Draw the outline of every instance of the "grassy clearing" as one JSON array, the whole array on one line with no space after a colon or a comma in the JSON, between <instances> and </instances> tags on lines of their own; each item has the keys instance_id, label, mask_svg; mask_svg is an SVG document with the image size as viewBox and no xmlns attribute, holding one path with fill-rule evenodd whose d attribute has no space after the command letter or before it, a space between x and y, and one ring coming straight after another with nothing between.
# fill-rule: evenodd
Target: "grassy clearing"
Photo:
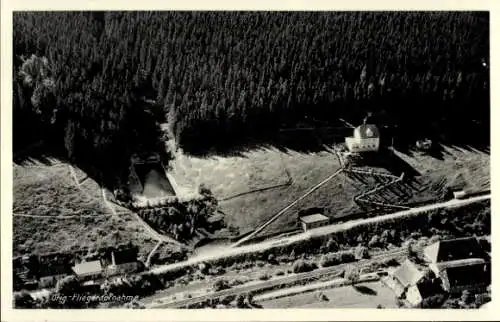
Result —
<instances>
[{"instance_id":1,"label":"grassy clearing","mask_svg":"<svg viewBox=\"0 0 500 322\"><path fill-rule=\"evenodd\" d=\"M141 255L146 256L156 243L147 233L141 225L137 223L131 215L120 215L120 219L112 218L102 200L102 196L97 183L90 179L83 180L82 187L88 195L83 193L76 187L67 164L62 164L57 166L49 167L40 166L35 168L25 167L14 167L14 214L22 214L39 217L27 217L13 216L13 250L14 256L33 253L40 254L52 252L70 251L110 246L131 242L139 246ZM77 169L77 177L82 179L83 175ZM71 218L59 218L62 216L71 216Z\"/></svg>"},{"instance_id":2,"label":"grassy clearing","mask_svg":"<svg viewBox=\"0 0 500 322\"><path fill-rule=\"evenodd\" d=\"M68 165L62 164L57 166L47 167L40 166L35 168L29 167L14 167L13 176L13 187L14 193L13 208L13 212L30 215L47 216L82 215L105 214L106 210L104 204L98 199L91 198L83 193L76 187L71 175Z\"/></svg>"},{"instance_id":3,"label":"grassy clearing","mask_svg":"<svg viewBox=\"0 0 500 322\"><path fill-rule=\"evenodd\" d=\"M449 185L462 185L466 188L476 190L488 189L490 185L490 154L482 151L476 150L472 148L463 148L452 146L443 146L443 153L442 160L428 156L419 154L407 155L398 152L398 156L420 172L424 180L431 180L439 176L446 177Z\"/></svg>"},{"instance_id":4,"label":"grassy clearing","mask_svg":"<svg viewBox=\"0 0 500 322\"><path fill-rule=\"evenodd\" d=\"M200 183L206 184L214 193L216 197L220 199L240 193L275 185L285 184L289 179L287 169L294 181L291 186L283 186L259 192L249 193L236 198L221 202L221 209L225 213L228 225L238 227L242 233L252 230L267 220L275 213L303 194L312 184L319 182L337 170L340 166L334 155L328 152L307 154L290 151L285 153L276 149L268 148L245 153L241 156L224 158L220 157L206 159L190 157L180 154L175 163L173 173L179 187L195 187Z\"/></svg>"},{"instance_id":5,"label":"grassy clearing","mask_svg":"<svg viewBox=\"0 0 500 322\"><path fill-rule=\"evenodd\" d=\"M356 287L348 286L302 294L266 301L259 303L265 308L376 308L379 304L386 308L397 308L394 292L380 282L370 282L356 285ZM327 300L320 300L320 293L326 295Z\"/></svg>"},{"instance_id":6,"label":"grassy clearing","mask_svg":"<svg viewBox=\"0 0 500 322\"><path fill-rule=\"evenodd\" d=\"M264 148L233 157L196 158L179 153L174 165L173 174L179 186L194 189L201 183L205 183L214 193L220 199L236 194L272 185L285 183L288 179L286 168L293 179L293 184L263 191L250 193L228 200L220 202L222 211L226 214L227 225L238 227L241 234L253 230L270 218L277 212L299 197L314 185L320 182L338 169L340 165L335 155L331 152L303 153L292 151L283 152L273 148ZM396 151L396 155L420 174L411 180L400 183L382 191L379 196L385 203L401 204L429 201L443 197L446 187L460 181L475 189L487 187L490 179L489 162L489 154L480 151L445 147L442 160L426 155L406 155ZM384 181L369 175L347 175L343 173L336 177L306 198L265 229L261 234L265 235L296 227L297 212L302 209L315 207L323 208L326 215L334 218L366 210L359 207L353 200L354 196L376 186ZM381 172L389 172L384 167L363 167ZM401 175L398 169L394 174Z\"/></svg>"},{"instance_id":7,"label":"grassy clearing","mask_svg":"<svg viewBox=\"0 0 500 322\"><path fill-rule=\"evenodd\" d=\"M203 183L207 184L215 195L220 199L230 197L236 194L242 193L267 186L282 184L287 182L288 178L285 171L285 166L279 157L283 154L275 149L260 149L250 152L245 152L238 156L201 158L188 156L181 153L177 154L173 165L172 174L175 178L177 183L181 188L188 189L197 189L199 184Z\"/></svg>"}]
</instances>

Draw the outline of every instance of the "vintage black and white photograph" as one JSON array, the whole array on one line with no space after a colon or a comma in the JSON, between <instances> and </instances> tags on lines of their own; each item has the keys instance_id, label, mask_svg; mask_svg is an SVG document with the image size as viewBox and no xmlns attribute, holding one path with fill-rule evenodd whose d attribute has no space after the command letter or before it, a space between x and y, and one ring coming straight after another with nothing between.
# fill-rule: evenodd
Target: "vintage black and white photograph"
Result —
<instances>
[{"instance_id":1,"label":"vintage black and white photograph","mask_svg":"<svg viewBox=\"0 0 500 322\"><path fill-rule=\"evenodd\" d=\"M416 308L480 309L491 304L490 85L490 12L480 11L14 11L12 19L12 72L12 267L14 308L60 309L79 308L181 309Z\"/></svg>"}]
</instances>

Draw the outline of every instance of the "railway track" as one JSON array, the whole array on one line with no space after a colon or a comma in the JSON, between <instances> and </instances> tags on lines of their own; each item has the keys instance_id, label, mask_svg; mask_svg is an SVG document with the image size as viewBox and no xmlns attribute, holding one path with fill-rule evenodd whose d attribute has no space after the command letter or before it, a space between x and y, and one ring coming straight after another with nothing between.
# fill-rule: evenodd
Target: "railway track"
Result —
<instances>
[{"instance_id":1,"label":"railway track","mask_svg":"<svg viewBox=\"0 0 500 322\"><path fill-rule=\"evenodd\" d=\"M360 268L371 265L373 262L405 255L407 251L399 249L397 251L381 254L369 259L337 265L332 267L320 268L310 272L285 277L252 285L242 286L215 292L192 298L184 299L173 302L161 304L153 304L146 306L149 308L181 308L211 300L240 294L251 293L261 293L281 286L286 287L287 285L302 281L315 280L338 274L347 267L355 265Z\"/></svg>"},{"instance_id":2,"label":"railway track","mask_svg":"<svg viewBox=\"0 0 500 322\"><path fill-rule=\"evenodd\" d=\"M156 275L164 274L170 271L176 270L202 262L208 262L224 258L235 256L239 254L259 252L276 247L284 245L297 243L303 240L329 235L342 231L346 231L359 226L377 223L382 223L388 220L405 217L414 216L428 211L446 208L454 208L463 206L473 203L491 199L491 194L476 196L465 199L455 199L443 202L429 204L393 213L367 218L362 218L348 221L338 224L334 224L313 229L306 232L278 240L269 240L254 244L250 244L237 247L222 248L219 252L203 255L188 259L186 261L163 265L153 268L149 272Z\"/></svg>"}]
</instances>

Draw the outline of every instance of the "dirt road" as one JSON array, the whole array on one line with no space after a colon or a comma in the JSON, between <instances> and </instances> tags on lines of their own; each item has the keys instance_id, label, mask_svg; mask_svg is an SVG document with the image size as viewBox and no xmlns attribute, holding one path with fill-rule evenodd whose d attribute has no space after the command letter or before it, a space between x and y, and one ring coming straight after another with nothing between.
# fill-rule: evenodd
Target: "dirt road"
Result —
<instances>
[{"instance_id":1,"label":"dirt road","mask_svg":"<svg viewBox=\"0 0 500 322\"><path fill-rule=\"evenodd\" d=\"M200 254L185 261L177 263L160 266L149 271L154 274L161 274L169 271L188 266L201 262L215 260L220 258L229 257L245 253L257 252L284 245L296 243L313 237L329 235L334 233L351 229L357 226L386 221L392 219L416 215L420 213L436 209L460 207L468 204L485 200L491 199L491 195L478 196L465 199L455 199L444 202L427 205L414 208L380 216L372 218L355 220L343 223L326 226L310 230L293 236L275 240L264 241L264 242L238 247L221 247L218 251L210 252L210 254Z\"/></svg>"}]
</instances>

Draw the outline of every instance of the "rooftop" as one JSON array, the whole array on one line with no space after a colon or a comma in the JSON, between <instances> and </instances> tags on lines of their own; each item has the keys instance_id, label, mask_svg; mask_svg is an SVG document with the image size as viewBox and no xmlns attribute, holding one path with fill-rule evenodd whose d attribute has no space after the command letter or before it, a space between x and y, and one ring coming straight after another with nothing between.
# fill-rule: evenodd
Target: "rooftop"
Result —
<instances>
[{"instance_id":1,"label":"rooftop","mask_svg":"<svg viewBox=\"0 0 500 322\"><path fill-rule=\"evenodd\" d=\"M421 282L416 284L416 286L422 298L426 298L440 293L444 291L443 290L441 286L441 283L439 279L432 279L434 280L429 280Z\"/></svg>"},{"instance_id":2,"label":"rooftop","mask_svg":"<svg viewBox=\"0 0 500 322\"><path fill-rule=\"evenodd\" d=\"M354 133L354 137L357 138L364 139L375 138L379 138L380 136L379 130L377 126L373 124L363 124L355 128Z\"/></svg>"},{"instance_id":3,"label":"rooftop","mask_svg":"<svg viewBox=\"0 0 500 322\"><path fill-rule=\"evenodd\" d=\"M491 283L491 276L490 265L486 264L476 264L474 265L460 266L454 267L450 267L446 269L446 274L451 287L458 286L462 286L480 284L487 284Z\"/></svg>"},{"instance_id":4,"label":"rooftop","mask_svg":"<svg viewBox=\"0 0 500 322\"><path fill-rule=\"evenodd\" d=\"M424 275L424 273L418 269L416 265L407 259L400 267L393 272L393 276L405 287L416 284L420 280L421 280Z\"/></svg>"},{"instance_id":5,"label":"rooftop","mask_svg":"<svg viewBox=\"0 0 500 322\"><path fill-rule=\"evenodd\" d=\"M464 266L468 266L480 264L484 264L485 260L481 258L470 258L466 259L456 260L450 261L437 263L437 267L438 267L440 271L444 269Z\"/></svg>"},{"instance_id":6,"label":"rooftop","mask_svg":"<svg viewBox=\"0 0 500 322\"><path fill-rule=\"evenodd\" d=\"M311 214L313 215L309 215L300 217L300 220L305 223L310 223L322 221L329 221L329 219L327 216L320 214Z\"/></svg>"},{"instance_id":7,"label":"rooftop","mask_svg":"<svg viewBox=\"0 0 500 322\"><path fill-rule=\"evenodd\" d=\"M115 264L118 265L128 263L136 262L137 260L138 251L137 250L132 248L133 249L128 249L113 251L113 252L115 259Z\"/></svg>"},{"instance_id":8,"label":"rooftop","mask_svg":"<svg viewBox=\"0 0 500 322\"><path fill-rule=\"evenodd\" d=\"M96 260L97 261L84 262L77 264L73 267L73 271L78 275L90 275L100 273L102 270L102 266L100 261Z\"/></svg>"},{"instance_id":9,"label":"rooftop","mask_svg":"<svg viewBox=\"0 0 500 322\"><path fill-rule=\"evenodd\" d=\"M440 262L451 261L470 258L484 258L486 254L481 248L476 238L472 237L461 238L439 241L426 247L424 250L426 257L433 262Z\"/></svg>"},{"instance_id":10,"label":"rooftop","mask_svg":"<svg viewBox=\"0 0 500 322\"><path fill-rule=\"evenodd\" d=\"M43 277L61 275L71 274L71 272L70 265L66 265L62 263L48 264L47 263L39 265L39 277Z\"/></svg>"}]
</instances>

